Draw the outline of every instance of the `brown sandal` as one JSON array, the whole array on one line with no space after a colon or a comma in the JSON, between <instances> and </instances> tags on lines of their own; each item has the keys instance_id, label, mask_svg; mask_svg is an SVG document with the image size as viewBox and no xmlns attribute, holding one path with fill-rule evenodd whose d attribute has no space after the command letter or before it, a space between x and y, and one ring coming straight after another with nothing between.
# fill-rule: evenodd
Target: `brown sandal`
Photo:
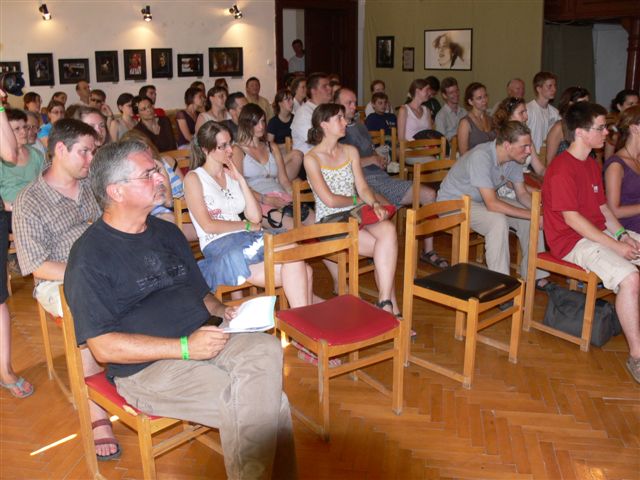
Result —
<instances>
[{"instance_id":1,"label":"brown sandal","mask_svg":"<svg viewBox=\"0 0 640 480\"><path fill-rule=\"evenodd\" d=\"M116 445L117 448L115 452L109 455L100 455L96 454L96 456L99 461L103 461L114 460L120 458L122 452L119 443L115 437L107 437L103 438L94 440L94 446L105 445ZM107 425L112 427L112 422L108 419L104 418L99 420L94 421L91 425L93 429L97 428L101 426L107 426Z\"/></svg>"}]
</instances>

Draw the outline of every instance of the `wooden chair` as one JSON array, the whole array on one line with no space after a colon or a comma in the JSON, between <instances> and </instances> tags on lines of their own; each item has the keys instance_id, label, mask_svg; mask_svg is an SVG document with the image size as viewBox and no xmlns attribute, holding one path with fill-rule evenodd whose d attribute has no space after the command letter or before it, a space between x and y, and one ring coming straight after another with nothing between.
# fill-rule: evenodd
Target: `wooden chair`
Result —
<instances>
[{"instance_id":1,"label":"wooden chair","mask_svg":"<svg viewBox=\"0 0 640 480\"><path fill-rule=\"evenodd\" d=\"M380 129L380 130L369 131L369 133L371 137L372 144L377 147L377 146L381 146L385 144L386 139L384 129Z\"/></svg>"},{"instance_id":2,"label":"wooden chair","mask_svg":"<svg viewBox=\"0 0 640 480\"><path fill-rule=\"evenodd\" d=\"M190 166L190 158L191 152L187 149L178 149L176 150L162 152L161 156L167 156L171 157L176 161L177 167L185 173L189 170Z\"/></svg>"},{"instance_id":3,"label":"wooden chair","mask_svg":"<svg viewBox=\"0 0 640 480\"><path fill-rule=\"evenodd\" d=\"M208 436L204 436L211 428L193 424L177 419L148 415L127 404L125 399L119 395L115 387L106 378L104 372L85 378L83 373L80 349L77 345L74 322L61 285L60 289L63 311L63 331L68 368L72 390L80 421L80 433L88 469L93 479L104 479L99 470L95 450L88 401L92 400L111 415L117 415L123 423L137 432L144 479L156 479L155 457L195 438L218 453L223 454L221 446ZM179 432L154 444L152 436L171 427L182 427Z\"/></svg>"},{"instance_id":4,"label":"wooden chair","mask_svg":"<svg viewBox=\"0 0 640 480\"><path fill-rule=\"evenodd\" d=\"M399 147L400 167L400 179L407 179L409 175L410 164L415 163L410 160L414 159L432 156L442 159L446 159L446 139L444 136L439 139L430 139L407 141L406 140L400 141Z\"/></svg>"},{"instance_id":5,"label":"wooden chair","mask_svg":"<svg viewBox=\"0 0 640 480\"><path fill-rule=\"evenodd\" d=\"M529 331L531 327L579 345L581 350L585 352L589 350L596 299L606 296L612 293L609 289L597 289L600 279L595 273L586 271L577 265L558 259L548 252L535 253L538 249L538 234L540 223L541 201L541 195L540 191L533 191L532 196L531 223L529 241L529 253L524 315L524 330ZM533 310L535 299L535 269L541 269L567 277L572 280L571 287L575 290L577 281L582 281L586 286L586 302L581 337L576 337L546 325L539 321L533 319Z\"/></svg>"},{"instance_id":6,"label":"wooden chair","mask_svg":"<svg viewBox=\"0 0 640 480\"><path fill-rule=\"evenodd\" d=\"M424 206L417 210L411 209L407 211L403 300L403 311L405 320L402 324L403 332L403 350L408 361L461 382L465 388L470 388L473 380L476 344L481 342L508 353L510 362L516 363L524 297L524 286L521 280L467 263L470 226L470 198L466 195L460 200L437 202ZM459 340L466 336L462 373L416 356L410 353L410 335L413 318L413 301L415 296L456 310L455 338ZM458 248L457 263L446 269L422 278L415 278L419 238L437 232L453 229L453 236L459 237L454 243ZM509 344L482 335L477 332L511 316L511 332ZM514 305L492 315L484 315L480 322L479 315L512 300Z\"/></svg>"},{"instance_id":7,"label":"wooden chair","mask_svg":"<svg viewBox=\"0 0 640 480\"><path fill-rule=\"evenodd\" d=\"M454 135L449 142L450 147L449 154L449 158L454 159L452 160L457 160L458 152L458 142L457 135Z\"/></svg>"},{"instance_id":8,"label":"wooden chair","mask_svg":"<svg viewBox=\"0 0 640 480\"><path fill-rule=\"evenodd\" d=\"M393 162L397 162L398 160L398 149L399 147L398 142L397 127L392 127L391 130L391 161Z\"/></svg>"},{"instance_id":9,"label":"wooden chair","mask_svg":"<svg viewBox=\"0 0 640 480\"><path fill-rule=\"evenodd\" d=\"M276 327L318 357L318 384L320 424L293 409L302 421L325 439L329 439L329 379L351 372L353 380L359 379L381 392L392 396L392 410L399 415L402 410L403 380L400 323L395 316L358 298L357 254L358 250L358 223L353 219L348 223L318 224L300 228L276 235L265 234L265 269L267 294L274 294L275 264L304 260L331 254L338 254L340 270L339 295L322 303L277 312ZM379 381L364 373L360 369L389 359L393 359L393 378L391 391ZM374 346L393 342L393 348L378 349L364 357L359 358L359 351ZM329 369L329 358L348 355L348 360L336 367ZM307 240L333 236L342 234L341 238L320 241L312 244L302 243ZM346 265L350 270L349 295L346 286ZM294 244L292 248L276 251L277 247Z\"/></svg>"},{"instance_id":10,"label":"wooden chair","mask_svg":"<svg viewBox=\"0 0 640 480\"><path fill-rule=\"evenodd\" d=\"M174 222L179 229L184 232L184 224L193 224L187 208L185 199L183 197L179 198L174 197L173 200ZM198 259L203 258L202 253L200 250L199 242L197 240L189 242L194 256Z\"/></svg>"},{"instance_id":11,"label":"wooden chair","mask_svg":"<svg viewBox=\"0 0 640 480\"><path fill-rule=\"evenodd\" d=\"M285 137L285 151L286 153L290 153L293 149L292 142L292 138L290 137Z\"/></svg>"},{"instance_id":12,"label":"wooden chair","mask_svg":"<svg viewBox=\"0 0 640 480\"><path fill-rule=\"evenodd\" d=\"M364 124L366 119L366 106L357 106L356 109L356 114L359 122Z\"/></svg>"}]
</instances>

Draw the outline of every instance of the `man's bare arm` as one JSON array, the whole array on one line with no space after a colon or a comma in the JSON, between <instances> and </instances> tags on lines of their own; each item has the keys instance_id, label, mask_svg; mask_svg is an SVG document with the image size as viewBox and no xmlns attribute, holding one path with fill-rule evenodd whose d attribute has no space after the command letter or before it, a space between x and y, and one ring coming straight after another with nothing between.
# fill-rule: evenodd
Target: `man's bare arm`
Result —
<instances>
[{"instance_id":1,"label":"man's bare arm","mask_svg":"<svg viewBox=\"0 0 640 480\"><path fill-rule=\"evenodd\" d=\"M33 276L41 280L58 281L63 281L67 262L61 262L45 261L33 272Z\"/></svg>"},{"instance_id":2,"label":"man's bare arm","mask_svg":"<svg viewBox=\"0 0 640 480\"><path fill-rule=\"evenodd\" d=\"M480 193L488 211L505 214L505 215L517 218L530 219L530 210L523 208L519 208L501 200L497 195L494 189L488 188L479 188Z\"/></svg>"}]
</instances>

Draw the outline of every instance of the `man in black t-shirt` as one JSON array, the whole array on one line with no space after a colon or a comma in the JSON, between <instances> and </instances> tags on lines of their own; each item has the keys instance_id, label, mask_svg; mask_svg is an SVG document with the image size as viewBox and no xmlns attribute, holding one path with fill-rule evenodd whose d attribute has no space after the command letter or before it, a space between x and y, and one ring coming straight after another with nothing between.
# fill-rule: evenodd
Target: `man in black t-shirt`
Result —
<instances>
[{"instance_id":1,"label":"man in black t-shirt","mask_svg":"<svg viewBox=\"0 0 640 480\"><path fill-rule=\"evenodd\" d=\"M90 172L92 188L104 213L77 241L71 251L65 277L65 293L74 317L78 342L88 344L96 359L108 364L107 375L127 402L150 414L183 419L219 428L228 478L296 478L296 469L290 412L287 398L282 389L282 350L276 338L265 334L229 334L217 327L205 324L212 315L229 319L236 315L235 307L226 307L210 294L184 237L174 225L148 215L154 206L164 202L166 193L161 174L145 144L133 141L105 145L94 158Z\"/></svg>"}]
</instances>

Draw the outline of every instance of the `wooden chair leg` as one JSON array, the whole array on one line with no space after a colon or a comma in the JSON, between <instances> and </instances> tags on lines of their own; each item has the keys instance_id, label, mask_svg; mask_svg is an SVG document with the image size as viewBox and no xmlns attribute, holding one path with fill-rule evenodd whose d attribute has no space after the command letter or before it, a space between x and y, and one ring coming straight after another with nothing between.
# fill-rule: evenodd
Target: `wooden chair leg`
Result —
<instances>
[{"instance_id":1,"label":"wooden chair leg","mask_svg":"<svg viewBox=\"0 0 640 480\"><path fill-rule=\"evenodd\" d=\"M463 340L464 334L466 314L461 311L456 311L455 328L455 332L454 336L456 340Z\"/></svg>"},{"instance_id":2,"label":"wooden chair leg","mask_svg":"<svg viewBox=\"0 0 640 480\"><path fill-rule=\"evenodd\" d=\"M585 310L583 322L580 346L581 351L586 352L589 350L592 327L595 310L596 295L598 278L595 274L590 274L587 282L586 289Z\"/></svg>"},{"instance_id":3,"label":"wooden chair leg","mask_svg":"<svg viewBox=\"0 0 640 480\"><path fill-rule=\"evenodd\" d=\"M320 428L322 437L325 442L329 442L329 432L330 418L329 409L330 405L329 398L329 368L328 347L327 342L321 342L318 354L318 375L319 397L319 407L321 422Z\"/></svg>"},{"instance_id":4,"label":"wooden chair leg","mask_svg":"<svg viewBox=\"0 0 640 480\"><path fill-rule=\"evenodd\" d=\"M473 378L476 347L476 338L477 334L479 303L473 300L470 303L470 307L467 316L467 322L465 348L464 355L463 378L463 387L470 390Z\"/></svg>"},{"instance_id":5,"label":"wooden chair leg","mask_svg":"<svg viewBox=\"0 0 640 480\"><path fill-rule=\"evenodd\" d=\"M410 290L407 290L405 285L405 292L403 296L403 305L402 309L404 317L403 321L401 323L401 334L403 358L402 361L405 367L409 366L409 357L411 349L411 335L413 312L413 296Z\"/></svg>"},{"instance_id":6,"label":"wooden chair leg","mask_svg":"<svg viewBox=\"0 0 640 480\"><path fill-rule=\"evenodd\" d=\"M356 349L356 351L350 352L348 355L348 362L351 363L357 361L359 357L359 353ZM356 369L348 374L351 379L355 382L357 382L359 378L358 379L358 374Z\"/></svg>"},{"instance_id":7,"label":"wooden chair leg","mask_svg":"<svg viewBox=\"0 0 640 480\"><path fill-rule=\"evenodd\" d=\"M394 339L393 373L392 400L392 410L397 415L401 415L403 408L403 380L404 378L403 363L405 355L402 349L403 347L403 340L401 336L401 332L398 332L398 334Z\"/></svg>"},{"instance_id":8,"label":"wooden chair leg","mask_svg":"<svg viewBox=\"0 0 640 480\"><path fill-rule=\"evenodd\" d=\"M514 302L517 308L516 312L513 313L512 317L511 332L509 350L509 361L512 363L517 363L517 358L520 334L522 322L524 297L524 286L521 281L518 295L514 298Z\"/></svg>"},{"instance_id":9,"label":"wooden chair leg","mask_svg":"<svg viewBox=\"0 0 640 480\"><path fill-rule=\"evenodd\" d=\"M47 314L43 307L38 303L38 310L39 314L40 322L43 338L43 343L45 354L48 375L50 380L54 379L54 375L53 358L51 348L50 338L47 320Z\"/></svg>"},{"instance_id":10,"label":"wooden chair leg","mask_svg":"<svg viewBox=\"0 0 640 480\"><path fill-rule=\"evenodd\" d=\"M155 480L156 476L155 461L153 453L153 449L151 429L149 418L145 415L138 416L138 440L142 462L143 476L145 480Z\"/></svg>"}]
</instances>

